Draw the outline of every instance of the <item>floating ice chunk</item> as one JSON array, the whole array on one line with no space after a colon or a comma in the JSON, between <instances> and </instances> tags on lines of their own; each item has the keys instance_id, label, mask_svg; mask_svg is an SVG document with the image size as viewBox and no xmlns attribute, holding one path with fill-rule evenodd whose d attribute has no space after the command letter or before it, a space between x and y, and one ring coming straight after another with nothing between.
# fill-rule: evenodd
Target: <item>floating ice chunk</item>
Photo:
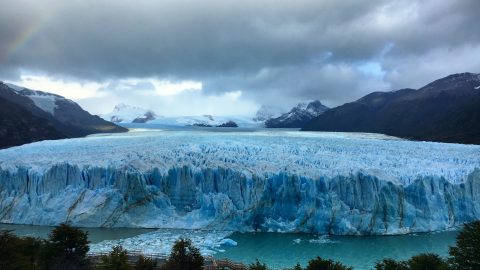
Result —
<instances>
[{"instance_id":1,"label":"floating ice chunk","mask_svg":"<svg viewBox=\"0 0 480 270\"><path fill-rule=\"evenodd\" d=\"M317 238L309 240L309 243L318 244L324 244L337 243L337 241L332 241L329 237L328 235L322 235Z\"/></svg>"},{"instance_id":2,"label":"floating ice chunk","mask_svg":"<svg viewBox=\"0 0 480 270\"><path fill-rule=\"evenodd\" d=\"M231 239L227 238L226 238L222 240L221 239L220 244L223 246L231 246L229 247L237 246L238 244L237 242Z\"/></svg>"},{"instance_id":3,"label":"floating ice chunk","mask_svg":"<svg viewBox=\"0 0 480 270\"><path fill-rule=\"evenodd\" d=\"M223 245L236 245L236 242L227 238L232 232L228 231L212 231L190 230L175 230L163 229L156 231L139 235L130 238L113 240L106 240L90 246L90 253L100 253L109 252L115 246L120 245L128 251L133 251L140 252L144 254L151 254L166 255L170 254L172 248L175 242L176 241L181 238L187 238L191 240L194 246L200 249L201 255L212 255L220 251L219 247Z\"/></svg>"}]
</instances>

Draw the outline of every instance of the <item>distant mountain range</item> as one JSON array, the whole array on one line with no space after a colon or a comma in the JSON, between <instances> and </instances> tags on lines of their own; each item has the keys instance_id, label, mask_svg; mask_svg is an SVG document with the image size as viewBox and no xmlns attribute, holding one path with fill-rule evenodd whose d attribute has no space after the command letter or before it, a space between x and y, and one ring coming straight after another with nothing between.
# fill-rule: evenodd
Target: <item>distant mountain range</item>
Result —
<instances>
[{"instance_id":1,"label":"distant mountain range","mask_svg":"<svg viewBox=\"0 0 480 270\"><path fill-rule=\"evenodd\" d=\"M280 108L276 107L262 106L253 118L242 116L222 116L208 115L188 116L166 117L157 115L154 111L147 109L122 103L115 106L112 112L101 116L105 120L115 123L120 123L124 124L131 123L143 123L156 124L168 126L188 126L211 127L231 127L256 128L260 127L275 128L301 128L304 124L329 109L323 105L319 100L312 101L300 103L286 113Z\"/></svg>"},{"instance_id":2,"label":"distant mountain range","mask_svg":"<svg viewBox=\"0 0 480 270\"><path fill-rule=\"evenodd\" d=\"M300 103L289 111L288 113L285 113L277 117L270 118L265 121L265 126L268 128L300 128L304 126L308 122L314 118L322 114L330 109L317 100L312 101Z\"/></svg>"},{"instance_id":3,"label":"distant mountain range","mask_svg":"<svg viewBox=\"0 0 480 270\"><path fill-rule=\"evenodd\" d=\"M145 123L162 125L167 126L188 126L211 127L259 127L259 123L248 117L238 116L216 116L210 115L186 116L166 117L157 115L154 111L147 109L122 103L115 106L112 112L101 116L104 119L116 123L128 124L129 123Z\"/></svg>"},{"instance_id":4,"label":"distant mountain range","mask_svg":"<svg viewBox=\"0 0 480 270\"><path fill-rule=\"evenodd\" d=\"M410 89L405 89L389 92L374 92L363 97L356 101L329 110L315 118L305 125L301 130L310 131L372 132L419 140L480 144L480 74L462 73L448 76L428 84L418 90Z\"/></svg>"},{"instance_id":5,"label":"distant mountain range","mask_svg":"<svg viewBox=\"0 0 480 270\"><path fill-rule=\"evenodd\" d=\"M256 128L260 125L251 119L252 118L241 116L225 116L203 115L198 116L189 116L167 117L161 117L148 123L163 125L166 126L187 126L210 127L231 127L252 128Z\"/></svg>"},{"instance_id":6,"label":"distant mountain range","mask_svg":"<svg viewBox=\"0 0 480 270\"><path fill-rule=\"evenodd\" d=\"M214 116L210 115L167 117L157 115L154 111L124 104L117 105L111 113L102 116L104 120L85 111L76 103L61 96L45 92L33 90L0 82L0 148L42 140L80 137L95 133L128 131L113 123L149 123L170 126L238 127L297 128L307 131L373 132L417 140L480 144L480 74L468 73L451 75L433 82L417 90L408 88L389 92L373 92L355 101L330 109L317 100L300 103L287 113L276 107L262 106L254 117L230 116Z\"/></svg>"},{"instance_id":7,"label":"distant mountain range","mask_svg":"<svg viewBox=\"0 0 480 270\"><path fill-rule=\"evenodd\" d=\"M106 121L97 116L91 115L74 102L61 96L45 92L32 90L14 85L0 82L0 148L23 144L42 140L80 137L95 133L112 132L123 132L128 130Z\"/></svg>"}]
</instances>

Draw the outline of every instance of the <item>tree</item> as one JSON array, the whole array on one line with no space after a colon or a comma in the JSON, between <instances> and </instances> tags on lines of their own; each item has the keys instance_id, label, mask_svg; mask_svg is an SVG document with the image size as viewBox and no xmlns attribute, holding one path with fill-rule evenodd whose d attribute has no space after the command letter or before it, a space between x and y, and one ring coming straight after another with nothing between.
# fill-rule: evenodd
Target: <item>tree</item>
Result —
<instances>
[{"instance_id":1,"label":"tree","mask_svg":"<svg viewBox=\"0 0 480 270\"><path fill-rule=\"evenodd\" d=\"M145 256L140 256L135 265L134 269L137 270L152 270L156 269L157 262L154 260L149 258L143 257Z\"/></svg>"},{"instance_id":2,"label":"tree","mask_svg":"<svg viewBox=\"0 0 480 270\"><path fill-rule=\"evenodd\" d=\"M172 270L199 270L203 269L204 259L201 255L199 249L193 246L191 240L187 239L180 239L175 242L170 255L165 266L165 269Z\"/></svg>"},{"instance_id":3,"label":"tree","mask_svg":"<svg viewBox=\"0 0 480 270\"><path fill-rule=\"evenodd\" d=\"M408 270L409 268L406 262L393 260L394 259L385 259L381 261L376 263L375 268L377 270Z\"/></svg>"},{"instance_id":4,"label":"tree","mask_svg":"<svg viewBox=\"0 0 480 270\"><path fill-rule=\"evenodd\" d=\"M448 265L439 255L430 253L426 253L428 254L422 254L415 256L414 256L410 259L409 259L407 263L409 267L409 270L446 270L448 269Z\"/></svg>"},{"instance_id":5,"label":"tree","mask_svg":"<svg viewBox=\"0 0 480 270\"><path fill-rule=\"evenodd\" d=\"M17 248L23 258L22 257L22 261L29 267L24 267L21 269L35 269L38 267L36 267L38 263L40 251L44 246L44 242L41 240L37 238L29 237L23 237L19 239L19 240Z\"/></svg>"},{"instance_id":6,"label":"tree","mask_svg":"<svg viewBox=\"0 0 480 270\"><path fill-rule=\"evenodd\" d=\"M302 268L298 262L292 269L293 270L302 270Z\"/></svg>"},{"instance_id":7,"label":"tree","mask_svg":"<svg viewBox=\"0 0 480 270\"><path fill-rule=\"evenodd\" d=\"M16 236L10 231L0 231L0 269L23 269L27 270L31 269L35 269L37 264L39 252L42 246L42 241L36 238L30 237L20 237Z\"/></svg>"},{"instance_id":8,"label":"tree","mask_svg":"<svg viewBox=\"0 0 480 270\"><path fill-rule=\"evenodd\" d=\"M114 247L113 247L111 252L106 256L102 256L101 261L101 265L100 263L99 269L104 270L128 270L132 269L130 265L128 263L128 256L127 251L120 246L116 246Z\"/></svg>"},{"instance_id":9,"label":"tree","mask_svg":"<svg viewBox=\"0 0 480 270\"><path fill-rule=\"evenodd\" d=\"M305 270L352 270L353 268L345 266L339 262L334 262L336 261L323 259L321 257L317 256L317 258L310 260Z\"/></svg>"},{"instance_id":10,"label":"tree","mask_svg":"<svg viewBox=\"0 0 480 270\"><path fill-rule=\"evenodd\" d=\"M88 233L66 224L60 224L51 232L47 241L41 251L41 255L40 255L42 262L41 267L42 269L75 270L79 270L88 269L88 261L86 257L89 248Z\"/></svg>"},{"instance_id":11,"label":"tree","mask_svg":"<svg viewBox=\"0 0 480 270\"><path fill-rule=\"evenodd\" d=\"M260 263L258 259L256 259L255 263L250 264L248 268L250 270L268 270L267 266L265 264L261 263Z\"/></svg>"},{"instance_id":12,"label":"tree","mask_svg":"<svg viewBox=\"0 0 480 270\"><path fill-rule=\"evenodd\" d=\"M450 248L449 252L450 256L449 261L453 268L457 270L467 270L480 269L480 221L476 221L465 225L457 237L456 242L456 246Z\"/></svg>"},{"instance_id":13,"label":"tree","mask_svg":"<svg viewBox=\"0 0 480 270\"><path fill-rule=\"evenodd\" d=\"M17 243L17 238L13 235L11 231L0 231L0 269L14 269L16 261L18 261L18 255L16 247Z\"/></svg>"}]
</instances>

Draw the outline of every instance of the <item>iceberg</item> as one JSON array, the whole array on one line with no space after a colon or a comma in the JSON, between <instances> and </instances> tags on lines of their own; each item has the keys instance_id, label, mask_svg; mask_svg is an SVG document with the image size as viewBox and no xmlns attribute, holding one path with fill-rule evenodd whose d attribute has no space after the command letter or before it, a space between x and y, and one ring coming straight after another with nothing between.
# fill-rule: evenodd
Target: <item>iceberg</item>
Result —
<instances>
[{"instance_id":1,"label":"iceberg","mask_svg":"<svg viewBox=\"0 0 480 270\"><path fill-rule=\"evenodd\" d=\"M74 139L38 142L0 151L0 223L54 225L65 222L84 227L126 227L191 229L233 231L305 232L319 234L353 235L400 234L454 229L464 223L480 218L480 146L426 142L413 142L376 134L326 133L282 131L232 132L156 130L97 136Z\"/></svg>"},{"instance_id":2,"label":"iceberg","mask_svg":"<svg viewBox=\"0 0 480 270\"><path fill-rule=\"evenodd\" d=\"M181 238L187 238L191 240L195 247L197 247L202 255L211 256L222 251L221 247L228 246L236 246L236 242L225 237L229 236L232 232L224 231L182 230L161 230L151 232L128 238L115 240L107 240L94 244L90 245L90 254L109 253L114 246L120 245L125 249L132 252L137 252L143 254L164 256L170 254L175 241Z\"/></svg>"}]
</instances>

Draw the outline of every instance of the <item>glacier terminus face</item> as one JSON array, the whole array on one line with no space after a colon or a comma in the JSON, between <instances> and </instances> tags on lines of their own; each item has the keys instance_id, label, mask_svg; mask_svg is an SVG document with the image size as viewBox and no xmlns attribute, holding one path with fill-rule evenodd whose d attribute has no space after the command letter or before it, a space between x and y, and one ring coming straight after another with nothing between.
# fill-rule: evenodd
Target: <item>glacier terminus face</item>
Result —
<instances>
[{"instance_id":1,"label":"glacier terminus face","mask_svg":"<svg viewBox=\"0 0 480 270\"><path fill-rule=\"evenodd\" d=\"M264 130L245 132L226 132L219 129L205 130L134 130L125 134L101 135L84 138L41 142L0 150L0 223L54 225L64 222L86 227L132 227L250 231L307 232L322 234L399 234L453 229L469 221L480 219L480 146L409 141L376 134L307 132Z\"/></svg>"}]
</instances>

